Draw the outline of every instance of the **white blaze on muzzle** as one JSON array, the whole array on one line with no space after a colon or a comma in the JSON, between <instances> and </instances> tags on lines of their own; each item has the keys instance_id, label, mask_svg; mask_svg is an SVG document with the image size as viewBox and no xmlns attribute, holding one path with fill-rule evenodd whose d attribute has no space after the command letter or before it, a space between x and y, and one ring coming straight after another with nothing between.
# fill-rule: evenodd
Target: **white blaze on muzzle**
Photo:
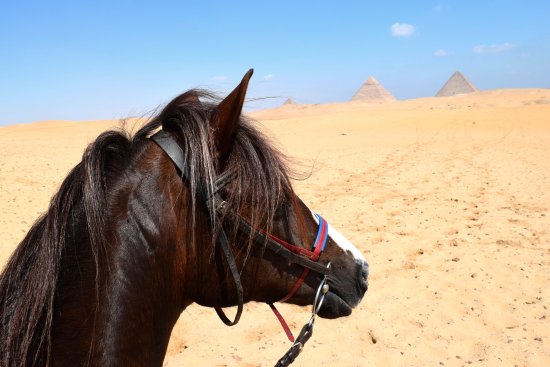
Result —
<instances>
[{"instance_id":1,"label":"white blaze on muzzle","mask_svg":"<svg viewBox=\"0 0 550 367\"><path fill-rule=\"evenodd\" d=\"M350 252L358 263L365 263L366 260L362 253L345 237L338 231L328 223L328 233L330 238L341 248L346 252ZM312 210L312 215L317 224L319 224L319 220Z\"/></svg>"}]
</instances>

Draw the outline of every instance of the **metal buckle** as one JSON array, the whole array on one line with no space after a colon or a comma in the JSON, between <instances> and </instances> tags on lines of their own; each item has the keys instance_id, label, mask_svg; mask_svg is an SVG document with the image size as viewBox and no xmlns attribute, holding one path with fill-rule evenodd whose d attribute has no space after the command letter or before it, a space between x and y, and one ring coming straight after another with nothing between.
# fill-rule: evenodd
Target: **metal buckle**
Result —
<instances>
[{"instance_id":1,"label":"metal buckle","mask_svg":"<svg viewBox=\"0 0 550 367\"><path fill-rule=\"evenodd\" d=\"M312 307L312 319L313 319L320 309L324 300L324 299L330 288L328 284L328 282L327 275L325 275L318 288L316 293ZM328 270L329 268L330 270L331 265L330 261L326 266ZM313 320L310 320L311 325L313 322Z\"/></svg>"}]
</instances>

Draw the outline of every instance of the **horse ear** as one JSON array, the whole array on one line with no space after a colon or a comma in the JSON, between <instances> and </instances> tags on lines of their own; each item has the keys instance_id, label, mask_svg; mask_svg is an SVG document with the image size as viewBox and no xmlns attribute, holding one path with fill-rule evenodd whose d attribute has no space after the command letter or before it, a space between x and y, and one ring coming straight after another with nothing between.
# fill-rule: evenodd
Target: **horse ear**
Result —
<instances>
[{"instance_id":1,"label":"horse ear","mask_svg":"<svg viewBox=\"0 0 550 367\"><path fill-rule=\"evenodd\" d=\"M223 159L230 151L234 141L247 89L249 81L253 73L253 69L250 69L244 76L240 83L216 108L216 115L213 120L213 125L215 144L219 158Z\"/></svg>"}]
</instances>

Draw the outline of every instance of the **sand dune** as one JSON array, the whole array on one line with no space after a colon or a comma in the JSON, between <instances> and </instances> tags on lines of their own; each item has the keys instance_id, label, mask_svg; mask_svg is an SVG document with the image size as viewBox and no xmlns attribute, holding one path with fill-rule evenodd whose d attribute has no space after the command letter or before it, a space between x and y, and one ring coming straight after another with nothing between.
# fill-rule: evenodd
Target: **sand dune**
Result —
<instances>
[{"instance_id":1,"label":"sand dune","mask_svg":"<svg viewBox=\"0 0 550 367\"><path fill-rule=\"evenodd\" d=\"M295 105L251 113L289 156L295 157L301 168L312 173L307 180L294 183L302 199L342 232L366 254L371 264L370 288L363 303L348 319L318 320L312 339L294 366L550 366L550 90L528 89L488 91L453 97L423 99L376 104L354 103L323 105ZM3 264L52 196L69 169L80 160L84 147L115 121L85 123L49 122L0 128L0 260ZM267 305L248 304L240 324L227 329L211 309L193 306L184 312L174 330L165 366L272 366L289 345ZM308 309L282 304L280 309L296 330L308 319Z\"/></svg>"}]
</instances>

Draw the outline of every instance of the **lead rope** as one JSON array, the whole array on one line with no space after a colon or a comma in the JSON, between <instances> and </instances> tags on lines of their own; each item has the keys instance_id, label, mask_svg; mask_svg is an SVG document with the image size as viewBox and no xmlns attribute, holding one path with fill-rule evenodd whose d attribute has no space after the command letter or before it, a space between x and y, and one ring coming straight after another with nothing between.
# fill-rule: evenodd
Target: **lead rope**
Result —
<instances>
[{"instance_id":1,"label":"lead rope","mask_svg":"<svg viewBox=\"0 0 550 367\"><path fill-rule=\"evenodd\" d=\"M325 275L316 293L312 307L312 314L310 320L303 327L290 348L279 360L275 365L275 367L286 367L293 363L302 351L306 343L312 336L315 318L321 307L325 297L329 290L329 286L327 282L327 276ZM283 327L283 328L287 328L290 333L290 330L284 321ZM330 263L326 266L330 269ZM282 315L280 320L283 320Z\"/></svg>"}]
</instances>

